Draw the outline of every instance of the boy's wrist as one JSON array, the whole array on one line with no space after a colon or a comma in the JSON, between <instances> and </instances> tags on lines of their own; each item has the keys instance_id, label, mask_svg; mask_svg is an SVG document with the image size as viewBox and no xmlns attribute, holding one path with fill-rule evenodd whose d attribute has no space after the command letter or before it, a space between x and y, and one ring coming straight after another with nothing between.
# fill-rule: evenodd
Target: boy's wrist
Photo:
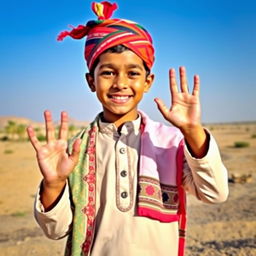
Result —
<instances>
[{"instance_id":1,"label":"boy's wrist","mask_svg":"<svg viewBox=\"0 0 256 256\"><path fill-rule=\"evenodd\" d=\"M193 125L182 127L180 127L180 129L185 138L190 138L200 136L204 137L203 136L205 135L205 131L202 125L200 124L195 124L197 125Z\"/></svg>"},{"instance_id":2,"label":"boy's wrist","mask_svg":"<svg viewBox=\"0 0 256 256\"><path fill-rule=\"evenodd\" d=\"M63 180L53 181L50 182L44 179L43 179L42 183L43 187L43 189L52 190L61 191L65 185L66 183L66 179Z\"/></svg>"},{"instance_id":3,"label":"boy's wrist","mask_svg":"<svg viewBox=\"0 0 256 256\"><path fill-rule=\"evenodd\" d=\"M41 192L40 190L41 201L43 205L46 212L52 209L58 202L62 195L63 194L66 183L66 181L55 184L47 183L44 179L42 182Z\"/></svg>"},{"instance_id":4,"label":"boy's wrist","mask_svg":"<svg viewBox=\"0 0 256 256\"><path fill-rule=\"evenodd\" d=\"M184 138L185 140L189 150L193 157L200 158L204 157L207 153L209 145L209 137L206 132L202 126L203 125L199 125L191 127L185 129L181 129L182 134L183 132Z\"/></svg>"}]
</instances>

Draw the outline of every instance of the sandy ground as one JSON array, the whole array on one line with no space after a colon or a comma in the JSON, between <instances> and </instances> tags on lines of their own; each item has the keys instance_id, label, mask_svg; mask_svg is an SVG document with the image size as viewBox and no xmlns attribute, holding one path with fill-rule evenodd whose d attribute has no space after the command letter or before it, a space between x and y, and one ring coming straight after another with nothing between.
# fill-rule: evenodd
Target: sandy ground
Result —
<instances>
[{"instance_id":1,"label":"sandy ground","mask_svg":"<svg viewBox=\"0 0 256 256\"><path fill-rule=\"evenodd\" d=\"M220 146L224 162L229 170L229 175L235 174L239 176L252 174L252 179L247 183L230 183L230 194L229 199L225 203L217 205L207 205L197 201L192 197L188 197L188 203L189 219L187 237L187 244L186 255L191 256L203 255L212 256L226 255L233 256L256 256L256 250L256 139L251 136L256 133L256 124L235 124L231 125L212 125L208 127L215 136ZM63 255L63 250L64 240L58 241L53 241L45 238L41 231L35 222L32 214L34 195L41 178L36 164L34 151L28 142L0 142L0 256L22 256L35 255L39 256L56 255ZM245 141L250 143L250 146L246 148L234 148L233 146L235 141Z\"/></svg>"}]
</instances>

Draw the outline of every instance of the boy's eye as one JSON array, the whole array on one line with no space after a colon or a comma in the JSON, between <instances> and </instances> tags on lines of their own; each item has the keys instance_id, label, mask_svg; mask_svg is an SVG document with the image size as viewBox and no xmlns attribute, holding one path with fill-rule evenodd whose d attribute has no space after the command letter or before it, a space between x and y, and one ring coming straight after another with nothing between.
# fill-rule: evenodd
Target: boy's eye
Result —
<instances>
[{"instance_id":1,"label":"boy's eye","mask_svg":"<svg viewBox=\"0 0 256 256\"><path fill-rule=\"evenodd\" d=\"M106 76L113 76L114 74L114 72L110 70L103 70L101 73L101 75Z\"/></svg>"},{"instance_id":2,"label":"boy's eye","mask_svg":"<svg viewBox=\"0 0 256 256\"><path fill-rule=\"evenodd\" d=\"M136 71L130 71L129 74L129 76L133 77L140 76L140 72Z\"/></svg>"}]
</instances>

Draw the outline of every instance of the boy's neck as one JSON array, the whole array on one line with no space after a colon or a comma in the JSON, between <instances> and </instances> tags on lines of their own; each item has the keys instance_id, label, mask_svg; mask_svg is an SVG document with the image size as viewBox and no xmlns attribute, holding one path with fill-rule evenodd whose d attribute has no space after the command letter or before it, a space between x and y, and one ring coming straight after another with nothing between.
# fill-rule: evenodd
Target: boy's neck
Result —
<instances>
[{"instance_id":1,"label":"boy's neck","mask_svg":"<svg viewBox=\"0 0 256 256\"><path fill-rule=\"evenodd\" d=\"M123 115L119 115L109 112L105 110L103 112L103 120L110 123L114 123L114 124L118 130L121 129L123 124L127 122L136 120L138 117L138 113L137 109Z\"/></svg>"}]
</instances>

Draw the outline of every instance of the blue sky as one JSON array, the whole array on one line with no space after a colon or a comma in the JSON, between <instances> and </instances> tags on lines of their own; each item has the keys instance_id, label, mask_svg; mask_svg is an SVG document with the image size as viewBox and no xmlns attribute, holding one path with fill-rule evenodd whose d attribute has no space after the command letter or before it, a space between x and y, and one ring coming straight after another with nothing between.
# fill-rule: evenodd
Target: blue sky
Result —
<instances>
[{"instance_id":1,"label":"blue sky","mask_svg":"<svg viewBox=\"0 0 256 256\"><path fill-rule=\"evenodd\" d=\"M193 74L199 74L201 79L202 122L224 122L256 120L256 2L252 0L237 1L223 0L177 0L149 1L127 0L117 1L119 8L112 17L133 20L146 27L151 33L154 41L156 53L156 60L153 70L156 76L155 82L151 90L144 98L139 107L145 111L157 120L163 120L153 101L156 96L162 98L168 106L170 100L168 85L168 69L173 66L176 70L181 65L186 66L190 85L192 85ZM51 109L56 120L61 110L66 110L74 118L80 120L91 120L102 109L94 94L90 92L84 80L84 75L87 70L83 56L84 39L77 41L68 38L61 43L56 41L56 37L59 32L66 29L68 24L76 25L83 24L96 17L90 9L91 1L83 0L70 1L66 0L58 1L41 0L35 1L14 1L2 1L0 11L0 116L12 115L31 118L38 121L42 120L42 112L46 109Z\"/></svg>"}]
</instances>

